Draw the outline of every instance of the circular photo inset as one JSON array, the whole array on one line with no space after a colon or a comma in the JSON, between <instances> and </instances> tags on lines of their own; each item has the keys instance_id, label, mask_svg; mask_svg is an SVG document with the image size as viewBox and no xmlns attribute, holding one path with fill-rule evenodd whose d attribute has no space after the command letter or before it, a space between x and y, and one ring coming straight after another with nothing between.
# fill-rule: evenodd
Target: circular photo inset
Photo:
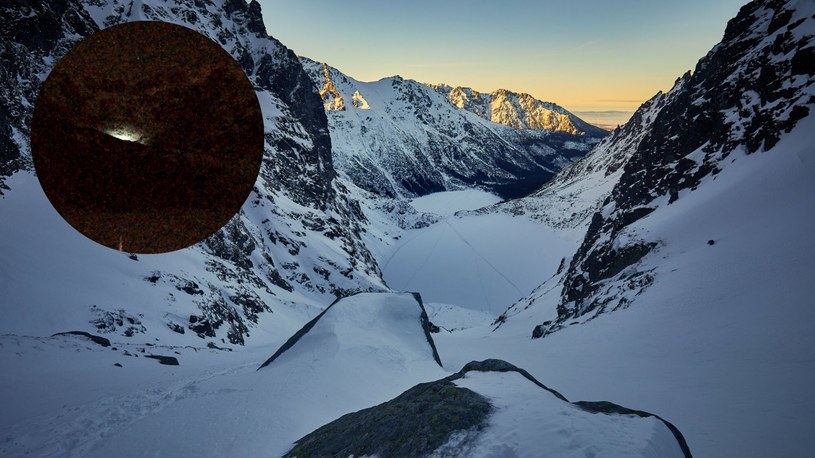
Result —
<instances>
[{"instance_id":1,"label":"circular photo inset","mask_svg":"<svg viewBox=\"0 0 815 458\"><path fill-rule=\"evenodd\" d=\"M51 204L72 227L91 239L113 249L134 253L163 253L181 249L202 241L221 228L236 214L252 190L261 165L264 143L263 120L255 90L240 65L218 44L189 28L162 22L134 22L109 27L84 39L56 64L40 91L32 120L31 147L36 174Z\"/></svg>"}]
</instances>

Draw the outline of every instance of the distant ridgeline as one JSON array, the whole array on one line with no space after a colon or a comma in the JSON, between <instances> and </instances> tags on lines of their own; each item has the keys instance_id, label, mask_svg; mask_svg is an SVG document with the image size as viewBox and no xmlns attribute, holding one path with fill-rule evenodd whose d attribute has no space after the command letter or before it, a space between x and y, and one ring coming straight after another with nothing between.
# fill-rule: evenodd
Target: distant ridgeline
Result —
<instances>
[{"instance_id":1,"label":"distant ridgeline","mask_svg":"<svg viewBox=\"0 0 815 458\"><path fill-rule=\"evenodd\" d=\"M319 89L328 118L335 167L361 188L386 197L414 197L440 191L476 187L493 192L505 198L521 197L538 189L560 170L585 154L596 143L609 133L587 123L555 104L539 101L528 95L499 90L491 94L480 94L468 88L453 88L443 85L427 85L396 76L369 83L357 81L332 67L301 57L304 67Z\"/></svg>"}]
</instances>

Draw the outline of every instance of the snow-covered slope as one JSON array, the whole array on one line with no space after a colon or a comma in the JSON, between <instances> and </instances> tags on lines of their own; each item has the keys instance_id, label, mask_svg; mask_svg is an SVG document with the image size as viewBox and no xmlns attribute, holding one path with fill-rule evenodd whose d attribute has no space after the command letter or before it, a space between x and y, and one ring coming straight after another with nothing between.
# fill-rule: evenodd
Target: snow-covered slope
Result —
<instances>
[{"instance_id":1,"label":"snow-covered slope","mask_svg":"<svg viewBox=\"0 0 815 458\"><path fill-rule=\"evenodd\" d=\"M519 129L540 129L570 133L579 136L602 137L606 135L606 131L588 123L556 104L538 100L526 93L517 93L504 89L500 89L490 93L480 93L470 88L457 86L453 87L443 84L430 84L431 87L446 97L456 107L472 112L483 118L499 124L505 125Z\"/></svg>"},{"instance_id":2,"label":"snow-covered slope","mask_svg":"<svg viewBox=\"0 0 815 458\"><path fill-rule=\"evenodd\" d=\"M319 88L328 117L335 167L359 187L386 197L413 197L446 190L456 190L466 187L478 187L506 197L523 196L538 188L563 167L584 154L592 144L605 135L605 131L591 130L588 134L576 135L566 132L537 129L518 129L494 123L453 105L444 95L423 84L396 76L373 82L359 82L328 65L301 58L304 67Z\"/></svg>"},{"instance_id":3,"label":"snow-covered slope","mask_svg":"<svg viewBox=\"0 0 815 458\"><path fill-rule=\"evenodd\" d=\"M552 393L538 386L516 371L498 372L469 371L454 384L488 397L495 410L483 432L456 437L445 445L446 450L455 450L458 456L486 457L491 456L564 456L577 455L586 456L599 455L611 457L685 457L680 444L663 422L652 416L642 417L622 409L622 414L600 413L564 402Z\"/></svg>"},{"instance_id":4,"label":"snow-covered slope","mask_svg":"<svg viewBox=\"0 0 815 458\"><path fill-rule=\"evenodd\" d=\"M44 338L0 336L1 348L14 348L15 352L0 352L2 367L17 370L13 386L17 396L3 401L13 411L0 413L0 453L4 456L214 456L281 456L297 438L341 415L386 401L414 385L450 375L437 364L427 331L422 324L423 308L412 294L361 294L338 301L307 329L303 328L272 363L258 370L259 365L275 347L243 349L230 353L204 349L149 347L121 347L123 339L112 342L115 350L84 342L79 338L60 337ZM44 390L53 382L36 379L44 374L43 363L52 370L57 366L70 383L53 393ZM143 356L153 353L178 357L181 366L164 366ZM54 363L64 358L70 369ZM5 373L0 381L11 384ZM142 357L125 356L125 350Z\"/></svg>"},{"instance_id":5,"label":"snow-covered slope","mask_svg":"<svg viewBox=\"0 0 815 458\"><path fill-rule=\"evenodd\" d=\"M815 223L812 147L815 97L815 6L811 2L757 1L747 4L729 24L722 40L673 91L625 165L618 183L593 218L579 248L560 273L542 284L533 294L509 308L499 321L498 335L542 337L539 355L557 366L557 386L579 396L609 397L661 413L681 424L693 449L704 456L805 456L815 400L807 387L815 383L812 328L815 321L807 286L815 276L815 245L808 229ZM601 379L614 382L598 385L584 381Z\"/></svg>"},{"instance_id":6,"label":"snow-covered slope","mask_svg":"<svg viewBox=\"0 0 815 458\"><path fill-rule=\"evenodd\" d=\"M2 7L3 60L0 150L3 198L0 202L0 430L0 455L141 456L148 454L223 456L280 455L319 427L449 375L470 361L497 358L514 362L571 399L610 400L658 414L680 427L696 456L808 456L810 430L815 421L814 313L807 292L815 271L812 133L815 96L815 7L810 2L771 0L751 2L729 26L723 41L670 91L643 105L636 118L532 198L473 211L472 206L494 203L494 198L473 190L409 200L383 199L337 177L331 164L328 123L343 122L356 134L410 114L454 119L450 125L501 133L519 131L487 121L465 110L433 111L417 99L450 105L449 100L417 83L396 79L373 83L344 82L328 67L331 85L313 88L292 53L264 34L256 1L87 2ZM189 25L215 38L239 59L257 87L268 131L264 171L241 215L206 243L174 254L130 257L92 244L67 227L47 203L30 169L26 136L36 89L57 57L98 25L153 17ZM509 451L491 446L507 443L519 457L541 454L534 434L547 431L546 444L559 454L671 456L679 451L658 420L587 415L515 374L487 372L456 379L454 389L467 389L496 409L479 433L450 436L451 455L475 444L474 457ZM425 323L417 298L408 294L361 294L339 301L311 322L337 294L366 289L385 290L375 258L391 286L418 291L434 303L426 309L440 327ZM48 336L75 328L110 338L110 346L102 347L80 336ZM411 119L391 128L411 130L399 142L432 136ZM492 324L495 313L539 285ZM406 161L427 177L440 169ZM374 171L379 178L401 176L384 169ZM279 348L268 366L255 370Z\"/></svg>"},{"instance_id":7,"label":"snow-covered slope","mask_svg":"<svg viewBox=\"0 0 815 458\"><path fill-rule=\"evenodd\" d=\"M380 262L384 278L390 287L400 290L420 291L427 301L452 304L497 315L510 304L530 293L540 282L541 277L554 274L558 261L574 249L574 244L560 234L523 216L516 217L502 213L493 214L444 217L431 226L406 231Z\"/></svg>"},{"instance_id":8,"label":"snow-covered slope","mask_svg":"<svg viewBox=\"0 0 815 458\"><path fill-rule=\"evenodd\" d=\"M84 2L51 2L1 7L4 58L0 67L0 108L7 123L0 123L2 144L0 226L0 332L44 336L60 331L81 330L177 344L239 344L263 329L276 329L275 320L292 325L303 320L309 307L330 302L335 296L361 290L385 290L377 265L360 238L365 218L337 179L332 165L330 139L320 98L294 54L265 33L257 1L248 5L242 0L217 0L210 2L117 1L88 0ZM219 232L195 247L167 254L136 257L102 248L69 228L48 203L31 168L28 139L31 116L38 88L56 61L76 42L100 27L135 20L161 20L188 26L215 40L239 61L255 86L265 122L266 144L263 165L256 186L240 213Z\"/></svg>"},{"instance_id":9,"label":"snow-covered slope","mask_svg":"<svg viewBox=\"0 0 815 458\"><path fill-rule=\"evenodd\" d=\"M571 399L611 399L626 406L659 413L680 427L695 455L721 457L808 456L811 425L815 424L815 363L813 358L815 317L809 287L815 275L815 246L810 229L815 222L815 165L811 151L811 134L815 121L811 116L771 151L755 156L742 155L710 182L672 204L669 211L657 211L634 226L639 233L663 242L658 252L643 259L637 268L653 275L653 283L641 293L630 289L627 307L603 315L547 333L558 318L556 305L560 299L562 275L554 277L526 301L521 301L508 311L506 322L495 331L471 329L435 336L447 365L462 364L477 356L508 359L532 372ZM533 334L544 338L528 340Z\"/></svg>"},{"instance_id":10,"label":"snow-covered slope","mask_svg":"<svg viewBox=\"0 0 815 458\"><path fill-rule=\"evenodd\" d=\"M34 337L0 336L1 351L0 364L14 372L0 377L17 394L5 400L1 417L0 452L5 456L281 456L298 440L321 425L354 419L362 408L391 419L366 423L358 434L345 431L316 443L325 447L339 447L345 441L367 441L393 450L405 444L393 435L409 436L424 449L436 440L437 456L485 456L510 450L517 456L537 456L544 451L561 453L570 450L614 456L682 456L682 434L646 412L632 411L610 403L571 403L539 382L529 373L499 360L471 363L455 375L440 367L421 302L413 294L360 294L340 300L292 336L260 370L258 366L269 347L248 348L232 353L212 349L139 345L116 339L106 348L77 336ZM163 365L149 358L153 355L170 355L182 363L178 366ZM476 429L462 428L464 412L470 412ZM395 409L384 409L395 396L408 402ZM534 442L542 433L548 438L541 445ZM407 456L403 453L382 453L383 457ZM57 367L61 377L47 377ZM426 397L427 387L438 396Z\"/></svg>"},{"instance_id":11,"label":"snow-covered slope","mask_svg":"<svg viewBox=\"0 0 815 458\"><path fill-rule=\"evenodd\" d=\"M543 339L529 340L536 325L548 322L537 335L545 333L558 318L562 274L548 282L526 301L520 302L507 313L507 321L495 331L472 329L435 335L447 365L460 365L477 356L508 359L532 372L571 399L611 399L624 405L658 413L680 427L695 455L721 457L808 456L811 425L815 424L815 398L810 387L815 384L814 336L811 330L815 321L809 285L815 276L815 246L809 230L815 222L815 169L810 142L815 120L810 116L768 152L752 156L733 153L738 158L711 181L632 226L641 234L663 242L658 252L643 259L637 268L651 273L655 281L639 295L632 289L627 307L545 335Z\"/></svg>"},{"instance_id":12,"label":"snow-covered slope","mask_svg":"<svg viewBox=\"0 0 815 458\"><path fill-rule=\"evenodd\" d=\"M815 68L812 64L815 39L815 5L805 2L764 1L750 3L729 23L722 42L697 64L695 72L659 113L624 169L622 176L601 211L594 215L583 243L572 259L565 277L558 322L562 322L625 306L631 297L626 291L640 291L652 281L652 274L636 265L648 254L657 255L663 240L636 229L638 221L658 211L673 213L676 202L703 189L744 153L750 158L764 154L779 156L796 153L774 148L815 105Z\"/></svg>"},{"instance_id":13,"label":"snow-covered slope","mask_svg":"<svg viewBox=\"0 0 815 458\"><path fill-rule=\"evenodd\" d=\"M298 440L296 446L284 456L374 456L483 457L506 456L520 457L547 456L671 457L691 457L690 452L681 433L673 425L645 412L630 410L612 403L600 402L570 403L559 393L543 385L527 372L501 360L470 362L459 372L443 379L415 386L391 401L343 417Z\"/></svg>"}]
</instances>

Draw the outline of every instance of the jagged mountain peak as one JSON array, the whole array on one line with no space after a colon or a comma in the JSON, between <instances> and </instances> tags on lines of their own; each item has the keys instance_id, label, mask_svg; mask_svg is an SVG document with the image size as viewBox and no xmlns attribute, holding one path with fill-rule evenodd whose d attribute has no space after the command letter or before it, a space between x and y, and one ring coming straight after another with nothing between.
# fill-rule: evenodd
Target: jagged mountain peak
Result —
<instances>
[{"instance_id":1,"label":"jagged mountain peak","mask_svg":"<svg viewBox=\"0 0 815 458\"><path fill-rule=\"evenodd\" d=\"M571 134L567 132L541 129L521 129L495 123L476 113L458 108L443 94L430 86L397 76L384 78L373 82L358 81L329 65L301 57L301 62L320 92L328 118L332 141L335 166L360 188L387 197L412 197L445 190L456 190L465 187L479 187L506 197L522 196L537 188L561 168L582 155L607 132L599 131L597 136Z\"/></svg>"},{"instance_id":2,"label":"jagged mountain peak","mask_svg":"<svg viewBox=\"0 0 815 458\"><path fill-rule=\"evenodd\" d=\"M332 79L331 72L327 64L323 63L322 66L323 77L325 82L319 89L320 95L324 103L324 107L326 111L340 111L345 110L345 100L334 85Z\"/></svg>"},{"instance_id":3,"label":"jagged mountain peak","mask_svg":"<svg viewBox=\"0 0 815 458\"><path fill-rule=\"evenodd\" d=\"M643 139L648 133L658 113L681 92L682 88L690 78L690 71L683 76L677 79L672 89L664 93L660 91L636 110L627 123L615 129L592 148L588 154L573 164L563 169L540 189L526 197L499 203L491 207L475 211L474 213L487 213L496 211L516 215L526 215L553 228L585 230L588 226L593 214L601 208L622 175L624 166L636 151Z\"/></svg>"},{"instance_id":4,"label":"jagged mountain peak","mask_svg":"<svg viewBox=\"0 0 815 458\"><path fill-rule=\"evenodd\" d=\"M443 84L428 85L449 99L452 104L458 108L472 112L483 118L499 124L505 125L518 129L537 129L562 132L583 136L604 136L606 132L601 129L586 122L557 104L539 100L527 93L519 93L504 89L498 89L489 93L480 92L468 87L454 86Z\"/></svg>"}]
</instances>

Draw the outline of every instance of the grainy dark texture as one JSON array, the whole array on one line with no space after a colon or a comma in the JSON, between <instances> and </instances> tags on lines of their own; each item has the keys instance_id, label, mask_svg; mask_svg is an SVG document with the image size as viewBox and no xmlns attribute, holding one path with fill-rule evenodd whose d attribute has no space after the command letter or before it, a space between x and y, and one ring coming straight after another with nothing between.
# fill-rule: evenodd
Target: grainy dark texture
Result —
<instances>
[{"instance_id":1,"label":"grainy dark texture","mask_svg":"<svg viewBox=\"0 0 815 458\"><path fill-rule=\"evenodd\" d=\"M206 238L225 225L243 205L257 178L263 154L263 121L254 88L236 61L217 44L198 33L181 26L155 21L116 25L87 37L59 62L43 85L32 120L32 154L38 177L51 203L74 228L96 241L111 248L140 253L159 253L185 248Z\"/></svg>"}]
</instances>

